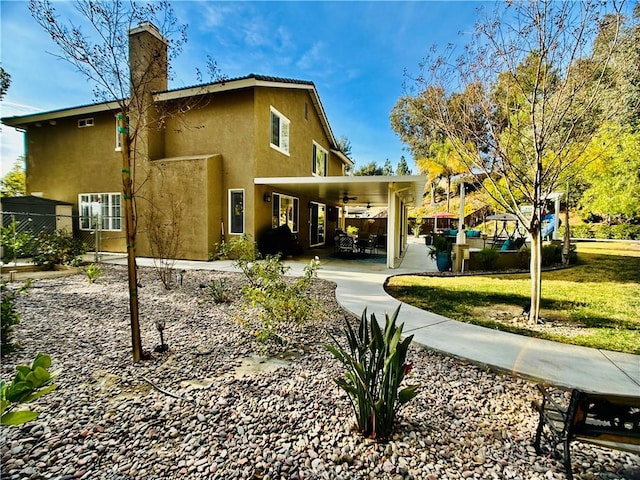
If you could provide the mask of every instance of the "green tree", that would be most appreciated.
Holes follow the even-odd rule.
[[[383,169],[376,164],[377,163],[373,161],[353,171],[353,176],[379,176],[384,175]]]
[[[0,67],[0,102],[4,97],[10,86],[11,80],[11,78],[8,72],[1,66]]]
[[[411,175],[412,173],[404,156],[401,156],[401,157],[396,169],[396,175],[400,176],[407,175]]]
[[[344,135],[342,135],[337,139],[337,143],[339,148],[347,157],[351,157],[352,149],[351,143],[349,139]]]
[[[529,323],[538,323],[541,296],[541,213],[548,196],[563,187],[571,172],[577,172],[584,161],[583,152],[595,134],[595,126],[608,114],[599,108],[598,99],[611,84],[610,77],[602,74],[610,65],[619,42],[620,12],[612,12],[609,5],[592,1],[574,2],[530,1],[499,4],[496,10],[479,18],[472,40],[458,56],[454,45],[427,58],[416,81],[426,114],[421,117],[428,127],[425,131],[445,137],[478,185],[484,182],[490,186],[487,191],[505,211],[516,214],[531,237],[531,303]],[[603,55],[591,58],[593,43],[603,18],[617,19]],[[525,215],[520,209],[521,200],[534,207],[531,215]],[[593,61],[586,70],[579,68],[585,58]],[[451,85],[458,87],[458,92],[452,92]]]
[[[640,149],[640,131],[633,132],[631,128],[616,125],[604,124],[590,144],[584,155],[593,159],[582,172],[581,179],[587,185],[578,207],[587,212],[605,216],[616,216],[626,220],[640,220]]]
[[[430,145],[429,156],[421,158],[417,161],[420,173],[427,175],[427,182],[431,185],[432,197],[432,203],[434,203],[435,189],[438,182],[443,178],[446,182],[446,211],[450,212],[451,185],[453,177],[466,171],[466,167],[450,140],[445,140],[442,142],[435,142]]]
[[[26,194],[26,179],[24,167],[24,157],[21,156],[14,164],[13,168],[4,176],[0,182],[0,194],[4,197],[22,196]]]
[[[393,175],[393,168],[389,159],[386,159],[384,164],[382,168],[382,175],[386,176],[390,176]]]

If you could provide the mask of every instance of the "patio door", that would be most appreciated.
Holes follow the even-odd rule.
[[[325,244],[326,222],[326,206],[327,205],[315,202],[310,202],[310,246],[317,246]]]

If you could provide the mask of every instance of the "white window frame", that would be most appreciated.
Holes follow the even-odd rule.
[[[122,231],[122,202],[120,193],[109,192],[107,193],[82,193],[78,195],[79,227],[81,231],[92,231],[96,230],[107,231]],[[97,205],[99,205],[97,213],[94,208]]]
[[[312,176],[327,176],[328,160],[328,152],[321,145],[314,141],[313,140],[312,157]],[[323,171],[319,172],[319,159],[322,164],[321,166],[322,170]],[[321,160],[319,157],[320,154],[323,158]]]
[[[119,131],[119,123],[117,115],[115,118],[115,151],[119,151],[118,152],[122,151],[122,146],[121,139]]]
[[[86,118],[78,119],[78,128],[82,128],[93,127],[94,125],[94,119],[93,117],[90,117]]]
[[[272,228],[276,228],[287,223],[293,233],[299,233],[299,226],[300,204],[299,199],[300,198],[278,193],[272,193]],[[283,198],[291,202],[292,209],[291,214],[285,213],[286,220],[282,222],[282,216],[281,201]]]
[[[241,235],[245,233],[246,207],[245,189],[228,189],[228,233],[231,235]],[[232,210],[234,206],[232,199],[235,193],[241,193],[242,197],[242,209],[240,213],[242,216],[242,224],[241,231],[234,231],[233,212]]]
[[[271,148],[272,148],[288,156],[289,156],[290,142],[290,120],[276,109],[272,106],[270,106],[270,117],[269,124],[270,128],[269,135]],[[278,128],[277,139],[274,139],[274,115],[279,120],[277,128]],[[274,144],[274,140],[278,142]]]

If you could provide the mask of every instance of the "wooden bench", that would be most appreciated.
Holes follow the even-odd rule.
[[[542,385],[537,385],[543,397],[540,403],[534,402],[534,406],[539,413],[539,421],[534,444],[537,454],[541,453],[540,441],[543,436],[552,443],[554,449],[562,442],[564,452],[563,457],[567,479],[573,480],[570,453],[570,442],[576,441],[594,444],[604,447],[640,454],[640,396],[626,396],[586,392],[574,389],[567,408],[560,406]]]

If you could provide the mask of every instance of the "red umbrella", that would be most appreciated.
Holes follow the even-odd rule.
[[[438,218],[455,218],[455,215],[449,212],[444,211],[446,212],[439,212],[430,217],[435,219],[434,224],[434,234],[437,230],[437,224]]]

